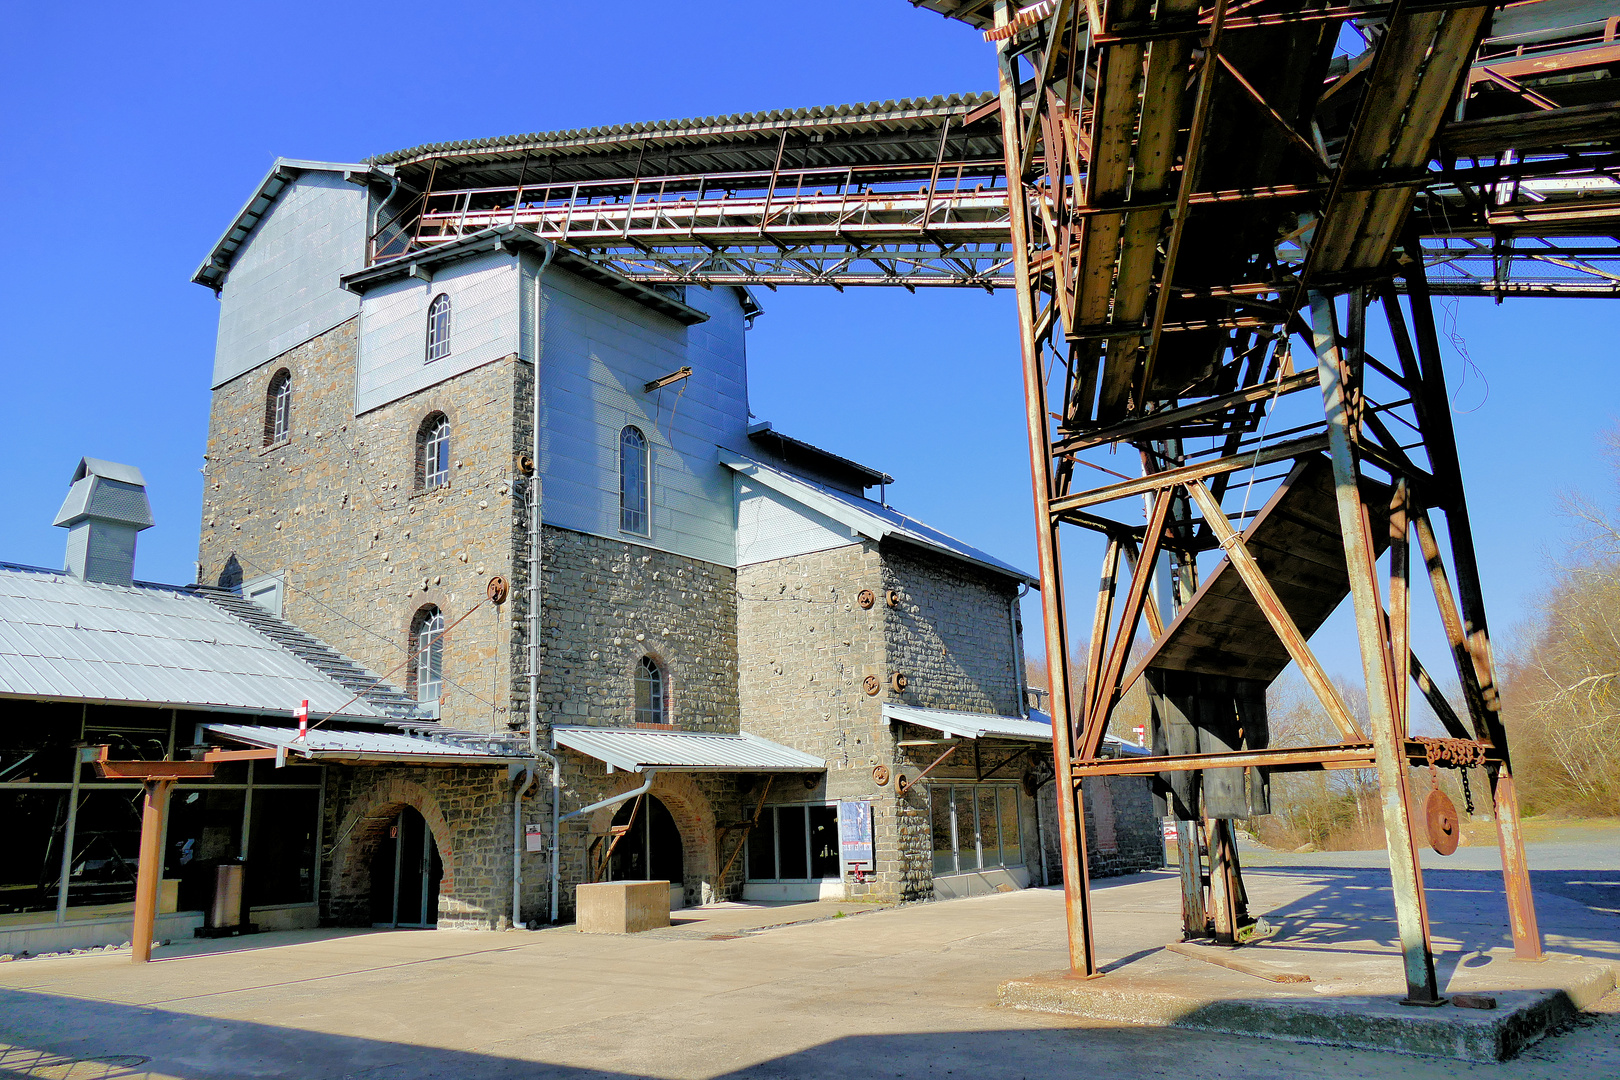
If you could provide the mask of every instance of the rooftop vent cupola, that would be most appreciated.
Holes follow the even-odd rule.
[[[154,525],[143,476],[138,468],[84,457],[73,476],[72,487],[53,524],[69,530],[66,558],[67,573],[82,580],[128,585],[132,583],[137,533]]]

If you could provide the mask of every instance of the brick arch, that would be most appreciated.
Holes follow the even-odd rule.
[[[436,799],[423,785],[400,777],[384,782],[355,803],[344,816],[338,830],[339,845],[333,856],[330,916],[338,925],[370,925],[370,863],[391,822],[403,808],[410,807],[422,815],[440,856],[443,872],[440,888],[440,919],[445,915],[446,901],[454,896],[455,864],[450,841],[450,830]]]
[[[659,799],[671,814],[681,838],[683,853],[683,882],[688,904],[708,903],[718,898],[719,886],[717,879],[720,868],[716,858],[716,819],[712,803],[689,773],[659,772],[649,792]],[[606,833],[619,806],[611,806],[595,812],[590,819],[591,834],[596,835]],[[614,773],[612,791],[618,793],[638,788],[644,780],[636,774]]]
[[[692,719],[680,716],[681,663],[672,645],[659,635],[650,631],[641,631],[643,639],[635,642],[630,655],[622,666],[622,673],[631,694],[625,704],[627,722],[634,723],[634,689],[637,667],[643,656],[649,657],[659,665],[664,679],[664,694],[666,706],[666,721],[669,727],[684,728],[682,721]]]

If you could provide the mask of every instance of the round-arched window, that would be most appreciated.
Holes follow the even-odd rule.
[[[418,432],[417,473],[417,490],[429,490],[448,484],[450,474],[450,423],[442,413],[434,413],[425,419]]]
[[[413,620],[411,646],[415,654],[414,675],[414,689],[418,702],[437,702],[440,698],[443,668],[443,641],[445,622],[442,612],[435,606],[429,605],[420,609]]]
[[[449,356],[451,352],[451,301],[447,294],[441,293],[434,297],[429,306],[427,320],[425,362],[429,363]]]
[[[635,426],[626,426],[621,433],[621,530],[641,535],[649,535],[649,457],[646,436]]]
[[[639,724],[666,724],[670,723],[668,709],[668,680],[662,667],[651,656],[644,656],[638,661],[635,677],[635,722]]]
[[[288,438],[290,434],[291,375],[284,369],[275,374],[270,381],[266,398],[264,426],[264,445],[269,446]]]

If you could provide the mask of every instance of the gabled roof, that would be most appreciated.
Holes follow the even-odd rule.
[[[392,172],[370,164],[348,164],[277,158],[264,179],[214,246],[209,255],[194,273],[192,281],[218,291],[239,250],[288,184],[305,172],[324,172],[341,174],[346,178]]]
[[[320,656],[302,657],[267,631],[250,624],[196,589],[146,583],[119,585],[79,580],[61,572],[0,563],[0,696],[182,708],[290,717],[301,700],[309,700],[312,713],[384,721],[415,711],[403,694],[371,676],[370,693],[357,693],[320,668]],[[293,629],[266,615],[277,626]]]
[[[673,730],[657,731],[642,729],[568,726],[553,728],[553,744],[594,757],[617,769],[634,772],[658,769],[687,772],[823,772],[827,766],[823,760],[751,734],[700,733]]]
[[[750,441],[773,452],[791,466],[799,466],[822,474],[845,478],[850,485],[862,489],[894,482],[894,478],[883,472],[776,431],[770,421],[762,421],[748,426],[747,434]]]
[[[1040,586],[1038,578],[887,506],[775,468],[759,461],[721,449],[720,460],[726,467],[842,524],[861,535],[878,542],[895,539],[942,553],[1034,587]]]

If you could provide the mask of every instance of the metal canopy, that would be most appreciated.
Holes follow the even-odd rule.
[[[884,718],[931,729],[951,737],[968,739],[1001,738],[1029,741],[1050,742],[1052,735],[1050,717],[1033,710],[1028,718],[925,708],[887,703],[882,706]]]
[[[230,724],[208,724],[203,727],[207,734],[250,746],[280,751],[282,755],[326,762],[505,765],[524,758],[523,749],[510,739],[505,742],[491,740],[459,741],[452,732],[436,738],[394,733],[317,728],[309,731],[301,739],[297,729]]]
[[[620,728],[561,726],[553,728],[553,746],[576,751],[604,762],[613,768],[631,772],[660,769],[688,772],[825,772],[826,761],[754,735],[648,730],[644,728]]]

